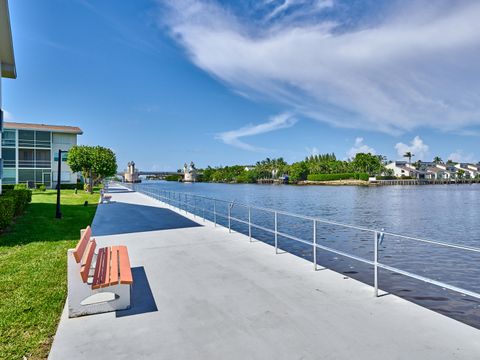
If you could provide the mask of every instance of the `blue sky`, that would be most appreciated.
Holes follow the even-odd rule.
[[[459,161],[479,161],[478,145],[480,133],[480,36],[480,4],[475,1],[363,1],[325,0],[204,1],[188,0],[166,1],[141,0],[129,1],[10,0],[10,8],[18,76],[16,80],[4,80],[3,102],[9,120],[80,126],[84,131],[80,143],[111,147],[117,154],[120,169],[134,159],[141,169],[174,170],[192,159],[200,167],[208,165],[250,164],[267,157],[283,157],[291,163],[313,153],[335,152],[339,158],[346,158],[360,151],[370,151],[396,159],[405,151],[412,150],[419,159],[427,160],[437,155]]]

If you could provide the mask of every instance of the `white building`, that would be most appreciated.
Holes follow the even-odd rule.
[[[10,21],[8,6],[8,0],[0,0],[0,140],[3,127],[4,113],[2,103],[2,95],[1,78],[9,78],[16,79],[16,69],[14,56],[13,45]],[[1,194],[2,176],[2,157],[0,152],[0,192]]]
[[[409,164],[405,161],[395,161],[385,165],[386,169],[389,169],[393,170],[394,176],[401,178],[402,177],[407,177],[416,178],[418,179],[425,178],[425,173],[426,172],[415,169],[413,165]]]
[[[3,184],[29,183],[34,184],[43,184],[47,187],[52,188],[56,187],[58,172],[58,151],[62,149],[61,183],[72,184],[77,183],[77,174],[72,171],[66,161],[69,149],[77,143],[77,136],[83,133],[79,127],[38,124],[33,124],[10,122],[5,122],[4,127],[2,141],[3,167]]]
[[[470,167],[473,167],[473,165],[464,163],[457,163],[456,165],[455,163],[455,168],[464,172],[465,179],[466,178],[475,178],[479,173],[477,169]]]

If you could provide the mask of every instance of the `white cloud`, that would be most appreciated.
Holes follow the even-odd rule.
[[[475,157],[473,153],[465,154],[464,151],[459,149],[452,153],[447,157],[447,160],[451,160],[455,162],[475,163],[476,162]]]
[[[283,113],[273,117],[267,122],[256,125],[248,125],[239,129],[225,132],[219,134],[215,137],[227,144],[246,150],[253,151],[260,151],[264,150],[263,148],[254,146],[244,142],[240,138],[257,135],[281,129],[288,128],[294,125],[297,121],[290,113]]]
[[[349,158],[354,158],[357,153],[370,153],[373,155],[377,154],[376,153],[375,149],[374,149],[370,147],[364,143],[364,139],[361,137],[357,137],[353,146],[348,150],[347,154]]]
[[[264,21],[256,21],[255,16],[247,17],[232,8],[214,1],[191,0],[163,1],[160,26],[168,25],[173,36],[186,50],[192,62],[235,90],[258,98],[272,100],[290,107],[292,111],[310,118],[341,127],[360,128],[391,133],[410,131],[420,126],[449,131],[480,125],[480,72],[477,67],[480,60],[480,1],[449,2],[439,1],[392,2],[398,7],[376,14],[356,27],[354,19],[323,16],[321,11],[309,18],[305,14],[305,7],[292,5],[295,1],[285,1],[271,12],[272,6],[279,2],[267,1],[255,6],[256,16],[264,16]],[[324,5],[322,11],[335,9],[335,2],[319,2]],[[336,11],[346,15],[349,11]],[[269,22],[268,16],[275,18]]]
[[[429,146],[423,142],[423,141],[419,136],[415,136],[412,140],[409,145],[400,142],[395,145],[395,149],[396,149],[399,156],[402,157],[406,152],[410,152],[414,155],[416,160],[423,160],[423,161],[427,160],[427,156],[429,152]]]

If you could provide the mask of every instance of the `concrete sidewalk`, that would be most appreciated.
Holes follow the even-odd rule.
[[[134,277],[132,296],[133,307],[129,310],[70,319],[64,310],[51,350],[50,359],[319,359],[480,359],[480,331],[392,295],[374,298],[371,287],[328,270],[313,272],[311,263],[287,253],[275,256],[273,247],[260,242],[249,243],[248,237],[227,230],[180,214],[141,194],[112,189],[112,203],[99,206],[93,223],[93,232],[100,244],[124,244],[128,246]]]

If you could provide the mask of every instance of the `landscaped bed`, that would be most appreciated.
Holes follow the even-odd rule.
[[[75,246],[80,236],[80,229],[90,225],[94,217],[99,197],[98,192],[92,195],[79,191],[77,195],[73,190],[62,190],[62,219],[55,219],[56,191],[33,192],[32,203],[28,206],[24,215],[16,219],[15,223],[0,237],[0,359],[20,359],[24,356],[29,359],[42,359],[47,357],[66,298],[67,249]],[[89,202],[89,206],[84,206],[85,201]]]

